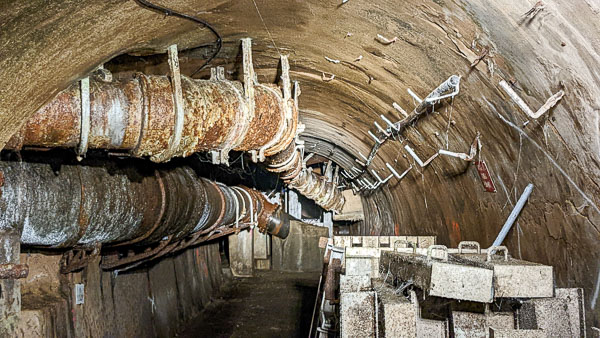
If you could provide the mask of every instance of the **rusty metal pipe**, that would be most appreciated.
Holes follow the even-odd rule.
[[[108,162],[100,166],[62,165],[57,173],[49,164],[22,162],[0,162],[0,170],[4,178],[0,199],[0,229],[13,229],[21,232],[21,244],[49,247],[93,246],[99,243],[106,245],[146,245],[158,242],[168,237],[174,242],[207,230],[218,231],[246,224],[252,221],[260,228],[267,229],[267,223],[273,217],[281,217],[276,212],[279,207],[268,202],[260,192],[245,187],[241,188],[252,193],[240,193],[236,188],[214,183],[197,175],[190,167],[164,168],[157,169],[120,163]]]
[[[17,279],[26,278],[29,273],[29,267],[25,264],[21,264],[7,263],[5,264],[0,264],[0,279]]]
[[[303,167],[301,152],[296,148],[296,143],[292,142],[286,149],[271,157],[267,161],[267,170],[276,173],[280,173],[282,178],[288,185],[288,187],[294,189],[308,198],[314,200],[316,204],[328,211],[335,211],[339,212],[342,208],[345,202],[342,192],[336,186],[333,182],[328,182],[326,177],[315,173],[311,170]]]
[[[216,75],[209,80],[197,80],[182,76],[181,84],[183,92],[185,116],[181,141],[173,156],[188,156],[193,153],[217,150],[227,151],[231,150],[246,151],[256,150],[273,143],[264,153],[269,154],[286,147],[292,140],[288,134],[295,134],[295,124],[286,122],[286,110],[280,89],[275,86],[259,85],[254,86],[254,109],[250,111],[249,103],[245,100],[243,85],[238,81],[230,81]],[[170,77],[138,74],[134,78],[108,83],[90,78],[90,127],[87,149],[105,149],[124,152],[136,157],[153,157],[167,149],[174,129],[175,113],[172,85]],[[81,139],[81,94],[77,83],[60,93],[49,103],[37,112],[6,145],[5,149],[18,150],[24,147],[76,148]]]

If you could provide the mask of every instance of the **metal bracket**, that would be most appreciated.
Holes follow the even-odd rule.
[[[298,98],[301,94],[301,90],[300,85],[298,81],[294,81],[294,88],[293,97],[296,110],[297,108],[298,110]]]
[[[243,74],[244,88],[245,97],[247,101],[248,106],[250,115],[253,119],[255,108],[255,99],[254,101],[255,93],[254,89],[255,79],[255,74],[253,66],[252,57],[252,40],[249,38],[242,39]]]
[[[80,141],[77,150],[77,160],[80,161],[84,158],[88,148],[88,141],[90,129],[90,90],[89,77],[80,80],[81,107],[81,111],[80,134]]]
[[[211,157],[211,162],[216,165],[223,164],[228,166],[229,164],[228,160],[229,158],[228,154],[229,154],[230,149],[222,149],[218,150],[212,150],[210,151]]]
[[[181,77],[179,63],[177,45],[170,45],[168,48],[168,62],[170,69],[171,84],[173,96],[174,112],[175,117],[173,129],[173,133],[169,141],[167,148],[159,153],[152,156],[151,160],[155,162],[164,162],[171,159],[179,147],[181,142],[184,122],[184,105],[181,81]]]
[[[421,167],[425,167],[431,163],[439,154],[440,153],[436,153],[431,157],[424,162],[423,162],[409,145],[405,145],[405,149]]]
[[[368,133],[376,142],[377,144],[381,144],[386,141],[384,140],[386,139],[382,140],[381,140],[376,136],[369,130]]]
[[[210,80],[213,81],[225,81],[224,68],[222,67],[213,67],[215,68],[211,68],[211,75]]]
[[[113,78],[112,73],[103,66],[105,65],[101,64],[93,73],[93,75],[97,77],[100,81],[107,83],[108,83],[112,82]]]

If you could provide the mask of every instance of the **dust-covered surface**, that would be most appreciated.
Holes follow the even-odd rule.
[[[209,304],[203,312],[183,327],[178,337],[306,337],[309,331],[319,279],[319,273],[298,273],[264,272],[254,277],[248,278],[234,278],[231,282],[224,286],[222,296]]]

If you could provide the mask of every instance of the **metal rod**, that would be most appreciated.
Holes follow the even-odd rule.
[[[378,144],[380,144],[384,141],[378,140],[380,139],[376,136],[369,130],[368,133],[375,141]]]
[[[394,102],[393,102],[392,106],[405,117],[406,117],[410,116],[408,114],[398,103]]]
[[[438,153],[440,154],[449,156],[459,158],[463,160],[467,160],[469,157],[469,155],[464,153],[458,153],[440,149]]]
[[[383,134],[387,136],[390,136],[390,133],[384,129],[375,121],[374,120],[374,124],[379,131]]]
[[[382,182],[382,180],[375,170],[371,169],[371,171],[376,178],[379,182]]]
[[[401,178],[399,174],[397,172],[390,164],[386,162],[386,164],[387,168],[391,171],[394,176],[399,179]]]
[[[523,192],[512,211],[492,245],[493,246],[500,246],[504,240],[522,210],[530,195],[533,189],[534,185],[530,182],[526,187]]]
[[[423,100],[417,96],[417,94],[413,92],[410,88],[407,88],[408,93],[412,96],[415,101],[417,101],[420,105],[423,101]]]
[[[424,165],[424,163],[422,161],[414,151],[409,145],[405,145],[405,149],[413,158],[422,168]]]
[[[387,124],[389,128],[396,130],[396,126],[387,118],[383,115],[384,114],[380,115],[381,119]]]

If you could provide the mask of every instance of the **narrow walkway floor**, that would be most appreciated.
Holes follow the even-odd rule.
[[[310,326],[311,318],[319,280],[319,273],[284,273],[271,271],[261,273],[255,277],[247,278],[233,278],[231,282],[224,286],[221,297],[213,302],[204,309],[201,315],[189,322],[177,337],[307,337]]]

